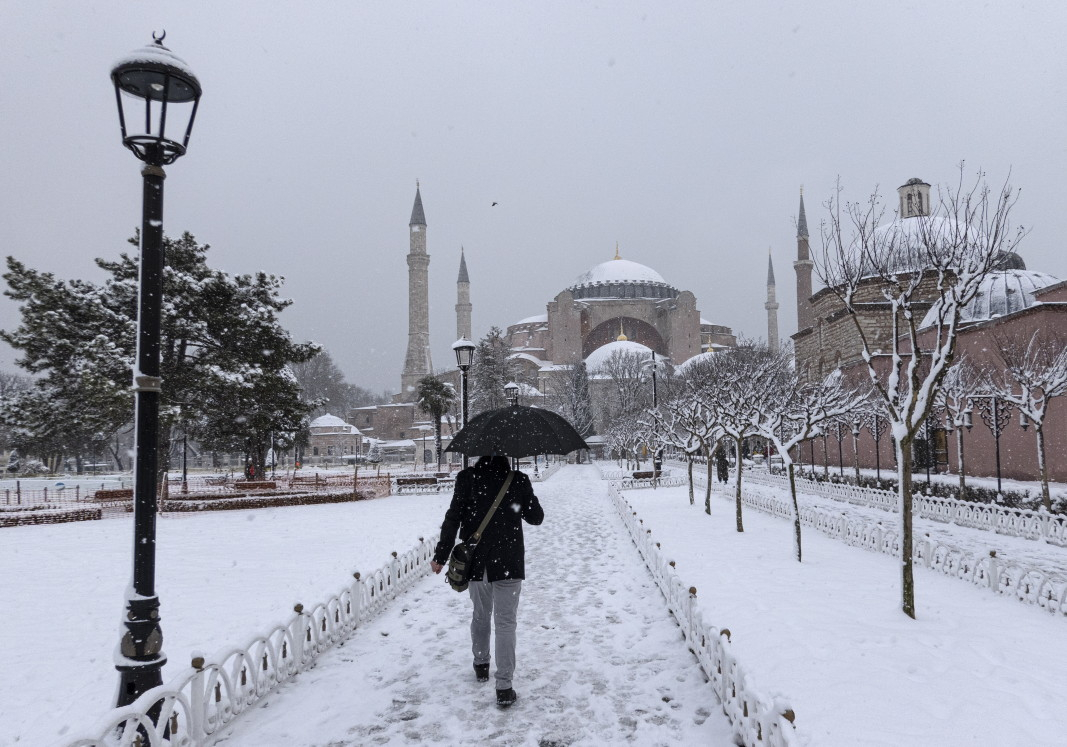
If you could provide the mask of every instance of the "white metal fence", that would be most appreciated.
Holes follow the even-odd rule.
[[[402,554],[394,553],[389,563],[365,577],[355,573],[352,585],[309,609],[297,604],[292,619],[253,639],[247,646],[224,649],[210,660],[194,656],[192,663],[163,685],[146,692],[130,706],[113,710],[91,736],[70,741],[69,747],[165,747],[210,745],[220,730],[277,687],[313,665],[320,655],[351,635],[361,625],[377,615],[390,600],[429,572],[429,565],[438,537],[433,535]]]
[[[1033,540],[1039,540],[1067,548],[1067,515],[1051,514],[1046,511],[1015,508],[926,495],[918,492],[913,495],[913,511],[921,518]],[[896,493],[879,489],[812,480],[796,477],[797,492],[813,494],[850,504],[878,508],[895,513],[898,509]],[[788,477],[761,472],[752,472],[745,475],[746,480],[789,490]]]
[[[986,554],[973,552],[926,537],[915,537],[913,543],[913,559],[917,565],[950,576],[1039,607],[1059,617],[1067,617],[1067,580],[1058,574],[1002,559],[993,552]],[[884,526],[881,522],[862,519],[803,505],[800,510],[801,523],[849,545],[897,557],[902,553],[898,529]],[[744,504],[766,513],[792,520],[792,510],[787,500],[761,492],[752,485],[743,483],[742,500]],[[725,493],[717,489],[715,493],[729,500],[734,500],[732,484]],[[748,475],[746,483],[758,482],[767,476]],[[706,485],[706,477],[694,474],[694,482]]]
[[[697,590],[684,584],[680,579],[673,562],[666,560],[658,542],[653,541],[651,532],[624,498],[614,482],[608,488],[614,504],[647,566],[664,596],[670,611],[680,626],[691,650],[714,687],[724,713],[732,723],[736,733],[746,747],[791,747],[802,743],[794,726],[795,715],[789,703],[781,697],[773,697],[757,689],[753,678],[737,660],[732,650],[730,631],[707,624],[696,602]]]

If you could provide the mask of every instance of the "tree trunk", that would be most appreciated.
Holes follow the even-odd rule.
[[[860,486],[860,476],[859,455],[858,451],[859,447],[858,435],[853,435],[854,457],[854,465],[856,486]]]
[[[711,512],[712,478],[713,480],[713,460],[711,456],[708,457],[706,467],[707,467],[705,499],[705,513],[710,516]],[[717,443],[715,450],[720,448]]]
[[[687,451],[687,468],[688,474],[689,494],[690,504],[695,506],[695,503],[693,473],[693,458],[691,453]]]
[[[735,500],[736,510],[736,528],[737,532],[743,532],[742,499],[742,458],[741,454],[742,442],[742,438],[735,438],[736,452],[736,465],[737,469],[736,480]]]
[[[1037,452],[1042,494],[1042,504],[1046,511],[1051,511],[1051,503],[1049,487],[1048,471],[1045,448],[1045,440],[1043,432],[1043,423],[1038,421],[1034,421],[1035,433],[1037,441]]]
[[[959,500],[965,500],[965,492],[966,488],[965,475],[964,443],[963,430],[963,425],[957,426],[957,442],[958,460],[959,482]]]
[[[913,567],[912,474],[912,461],[911,450],[913,437],[909,435],[895,443],[898,482],[898,498],[900,506],[901,528],[902,611],[910,618],[916,619]]]
[[[123,464],[117,445],[117,440],[116,445],[112,446],[109,441],[108,448],[111,452],[114,459],[116,463],[118,471],[123,471]]]
[[[795,555],[798,562],[802,561],[801,525],[795,481],[794,465],[790,459],[787,467],[793,508],[794,528],[794,543]]]
[[[435,419],[435,444],[437,467],[437,472],[441,471],[442,452],[441,425],[441,417],[437,416]]]

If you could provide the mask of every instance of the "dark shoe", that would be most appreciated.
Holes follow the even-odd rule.
[[[503,690],[498,689],[496,692],[497,698],[497,705],[501,707],[509,707],[516,701],[517,697],[516,692],[511,688]]]
[[[477,682],[488,682],[490,665],[488,664],[474,664],[473,666],[476,676]]]

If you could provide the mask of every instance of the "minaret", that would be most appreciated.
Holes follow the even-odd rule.
[[[430,259],[426,247],[426,224],[420,190],[418,183],[409,226],[409,253],[406,258],[409,269],[409,336],[399,398],[403,401],[412,401],[420,379],[432,372],[429,335],[428,302],[428,267]]]
[[[471,340],[471,319],[472,305],[470,301],[470,283],[463,249],[461,246],[461,257],[457,282],[457,302],[455,307],[457,326],[457,338],[463,338]]]
[[[771,256],[769,248],[768,257],[767,300],[765,304],[765,308],[767,312],[768,330],[768,346],[773,351],[777,350],[779,346],[779,342],[777,312],[779,305],[776,300],[776,294],[775,281]]]
[[[813,326],[812,311],[810,300],[812,295],[812,284],[811,277],[814,264],[810,257],[809,237],[803,198],[803,189],[801,186],[800,195],[799,215],[797,223],[797,259],[793,264],[796,273],[797,291],[797,306],[798,332],[809,328]]]

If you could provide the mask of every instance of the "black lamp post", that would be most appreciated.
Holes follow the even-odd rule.
[[[163,37],[154,37],[154,43],[130,54],[118,62],[111,71],[116,96],[123,144],[143,162],[143,200],[136,366],[134,371],[135,411],[135,455],[133,580],[127,595],[123,624],[125,628],[116,656],[116,667],[120,673],[117,707],[128,705],[149,689],[162,684],[162,668],[165,663],[159,615],[159,601],[155,591],[155,529],[157,506],[157,485],[160,379],[160,337],[164,263],[162,237],[164,167],[186,153],[201,92],[200,82],[184,62],[162,45]],[[167,135],[179,130],[178,140]]]
[[[518,405],[519,387],[515,382],[510,382],[504,386],[504,393],[510,407],[514,407]],[[519,460],[518,458],[512,458],[512,470],[518,470]]]
[[[452,346],[456,356],[457,366],[461,372],[461,398],[462,420],[461,428],[465,427],[468,421],[468,371],[473,361],[475,346],[471,341],[465,338],[460,338]],[[464,454],[462,459],[463,469],[467,468],[469,464],[468,456]]]
[[[854,454],[854,465],[856,485],[860,485],[859,447],[859,437],[861,426],[861,422],[857,419],[852,422],[852,430]]]
[[[1002,493],[1002,477],[1000,440],[1004,429],[1009,422],[1013,408],[1012,404],[995,394],[986,395],[972,395],[972,399],[977,399],[980,415],[983,421],[993,434],[995,442],[995,453],[997,477],[998,495]]]

